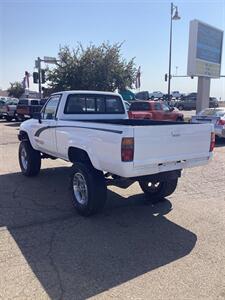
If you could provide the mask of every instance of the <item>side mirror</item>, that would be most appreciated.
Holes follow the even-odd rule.
[[[174,107],[170,107],[170,110],[171,112],[174,111]]]
[[[40,123],[41,123],[42,115],[41,117],[41,112],[35,112],[33,116],[33,119],[37,119],[39,122]]]

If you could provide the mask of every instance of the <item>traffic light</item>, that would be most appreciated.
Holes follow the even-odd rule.
[[[39,77],[38,72],[33,72],[33,83],[38,83],[39,81]]]
[[[45,70],[42,69],[41,72],[41,80],[42,78],[41,82],[44,83],[46,82]]]
[[[167,72],[165,75],[165,81],[167,81],[168,77]]]

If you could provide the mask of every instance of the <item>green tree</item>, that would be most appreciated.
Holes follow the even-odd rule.
[[[102,43],[99,47],[92,44],[85,48],[80,43],[75,49],[71,49],[67,46],[60,48],[58,56],[59,63],[57,65],[53,70],[49,70],[47,76],[49,83],[49,88],[55,92],[63,90],[92,90],[111,91],[115,91],[117,88],[121,90],[127,88],[131,88],[136,76],[136,69],[133,57],[129,62],[122,58],[121,51],[122,44],[117,43],[112,45],[108,43]]]
[[[17,98],[20,98],[24,92],[24,89],[21,83],[19,82],[13,82],[15,83],[10,83],[10,89],[9,87],[7,91],[9,96]]]

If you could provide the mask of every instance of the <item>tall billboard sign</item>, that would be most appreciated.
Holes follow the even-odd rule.
[[[212,26],[197,20],[193,20],[190,22],[189,35],[189,40],[188,61],[187,76],[199,76],[213,78],[219,78],[221,71],[222,50],[223,40],[223,31]]]

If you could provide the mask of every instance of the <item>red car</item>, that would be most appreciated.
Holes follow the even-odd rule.
[[[184,116],[181,112],[176,110],[176,109],[169,107],[168,105],[161,101],[135,101],[130,106],[128,114],[130,119],[147,119],[156,120],[177,121],[183,121],[184,117]]]

